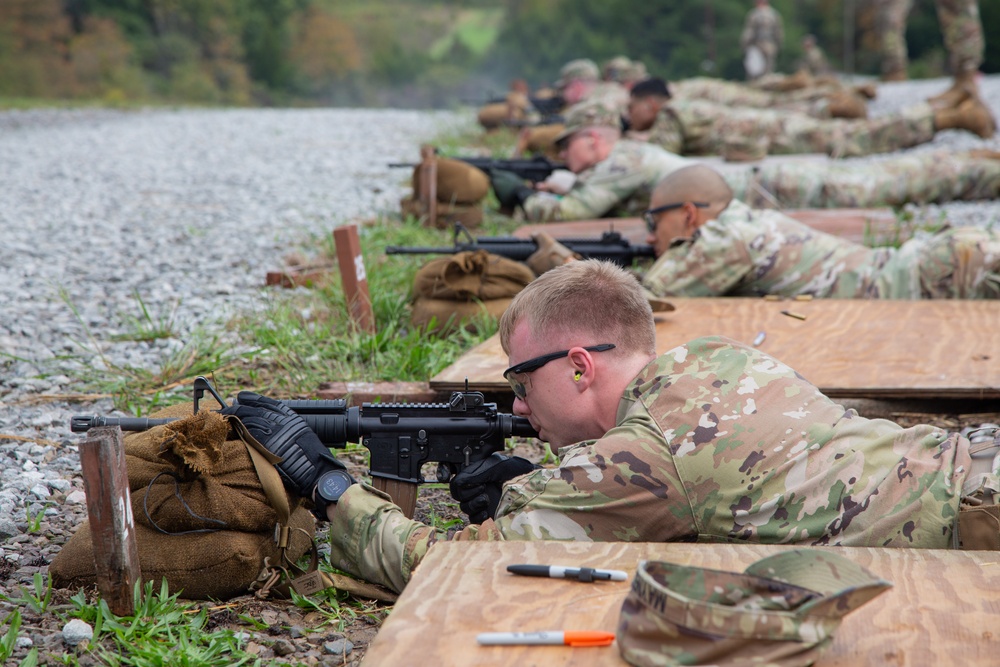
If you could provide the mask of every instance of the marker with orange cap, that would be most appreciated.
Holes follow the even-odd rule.
[[[477,635],[477,642],[482,645],[564,645],[578,647],[585,647],[608,646],[615,640],[615,633],[600,631],[541,631],[539,632],[506,632],[484,633]]]

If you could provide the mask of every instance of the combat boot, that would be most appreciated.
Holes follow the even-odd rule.
[[[838,91],[827,96],[828,108],[829,113],[832,118],[859,119],[863,119],[868,117],[867,107],[865,101],[858,95],[851,91]]]
[[[967,99],[970,93],[975,95],[978,89],[975,79],[976,71],[968,71],[957,74],[951,87],[942,93],[932,97],[927,100],[932,107],[936,109],[952,108],[956,107]]]
[[[974,149],[967,151],[967,155],[971,158],[978,159],[1000,160],[1000,151],[988,149]]]
[[[877,87],[871,83],[866,83],[853,86],[852,90],[857,94],[869,100],[874,100],[877,96]]]
[[[978,96],[973,96],[960,104],[957,108],[939,110],[934,113],[934,125],[936,131],[947,129],[960,129],[975,133],[982,138],[991,138],[996,132],[996,123],[990,111]]]

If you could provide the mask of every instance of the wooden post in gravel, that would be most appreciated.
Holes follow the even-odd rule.
[[[141,576],[126,468],[122,430],[116,426],[93,428],[88,433],[88,437],[79,447],[94,553],[96,575],[99,592],[113,613],[119,616],[131,616],[134,612],[134,585],[141,580]]]
[[[356,225],[348,225],[335,228],[333,233],[343,289],[351,318],[362,331],[371,334],[376,332],[374,316],[369,293],[366,273]]]

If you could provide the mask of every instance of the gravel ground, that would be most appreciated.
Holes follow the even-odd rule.
[[[284,255],[308,239],[327,234],[335,226],[395,209],[406,188],[405,173],[387,168],[389,162],[416,160],[419,144],[444,130],[473,122],[471,114],[375,110],[180,110],[124,112],[104,110],[41,110],[0,112],[0,343],[0,594],[13,596],[45,567],[85,515],[76,436],[69,431],[69,416],[83,412],[109,413],[111,401],[69,402],[63,396],[77,391],[87,369],[100,354],[116,365],[153,367],[192,331],[255,302],[267,270],[280,266]],[[112,341],[138,312],[138,297],[152,313],[172,313],[180,339],[152,344]],[[948,87],[947,79],[882,84],[870,112],[876,116],[922,100]],[[1000,200],[914,208],[916,216],[934,221],[944,214],[955,224],[987,225],[1000,221]],[[984,148],[1000,150],[1000,136],[986,141],[965,132],[947,131],[917,150]],[[65,650],[60,625],[37,618],[20,632],[36,646],[57,652]],[[323,645],[291,638],[293,656],[308,663],[343,659],[324,656]],[[980,82],[984,98],[1000,118],[1000,76],[989,76]],[[287,608],[257,610],[283,626],[310,623]],[[363,624],[349,629],[359,655],[376,630]],[[944,420],[949,427],[965,426],[961,421]]]

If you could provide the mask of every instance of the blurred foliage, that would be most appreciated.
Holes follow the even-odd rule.
[[[315,104],[428,107],[480,101],[505,88],[512,78],[523,78],[536,85],[554,80],[565,61],[586,56],[599,62],[621,54],[644,61],[650,72],[670,79],[706,75],[743,79],[738,36],[751,0],[677,0],[666,4],[633,0],[1,0],[0,5],[0,96],[9,98],[84,99],[113,104],[153,101],[235,105],[262,104]],[[874,3],[851,0],[772,0],[785,21],[786,41],[779,57],[779,71],[791,72],[801,56],[801,37],[811,32],[837,68],[873,75],[880,69]],[[946,75],[946,62],[934,0],[915,0],[907,28],[911,77]],[[1000,2],[980,3],[985,35],[995,35],[1000,24]],[[1000,72],[1000,45],[988,38],[983,71]]]

